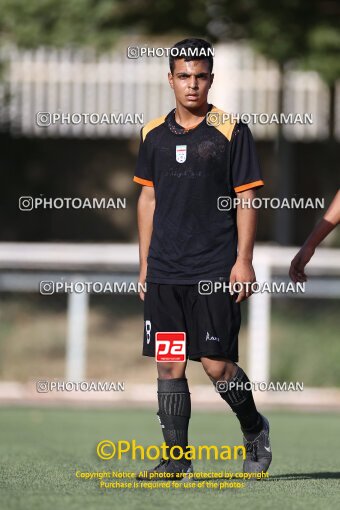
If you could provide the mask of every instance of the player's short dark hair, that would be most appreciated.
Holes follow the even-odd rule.
[[[171,50],[175,48],[178,50],[172,51],[170,51],[169,62],[170,70],[173,74],[175,64],[175,60],[184,59],[185,61],[200,60],[207,60],[209,64],[209,69],[211,74],[213,67],[213,49],[211,44],[207,41],[203,39],[195,38],[188,38],[175,43]],[[199,56],[191,56],[196,51]],[[174,55],[178,51],[178,56]],[[184,52],[186,55],[182,56]],[[180,54],[182,49],[182,55]]]

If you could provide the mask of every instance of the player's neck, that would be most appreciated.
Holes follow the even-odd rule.
[[[199,108],[194,110],[190,109],[190,110],[177,103],[176,102],[175,120],[178,124],[184,128],[189,129],[193,128],[197,125],[203,120],[207,113],[209,109],[209,105],[210,104],[206,103]]]

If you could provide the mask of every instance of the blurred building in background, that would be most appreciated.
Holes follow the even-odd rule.
[[[173,93],[168,84],[167,77],[169,64],[166,57],[153,57],[127,58],[127,48],[100,55],[84,50],[63,50],[40,48],[36,50],[18,50],[13,48],[2,52],[2,58],[5,65],[5,72],[1,87],[1,128],[9,131],[13,136],[53,138],[117,138],[128,139],[139,134],[140,127],[129,122],[113,124],[96,122],[88,123],[75,119],[74,123],[67,122],[67,114],[74,113],[121,114],[142,114],[146,122],[167,112],[174,107]],[[257,140],[274,140],[278,133],[278,124],[273,120],[266,123],[265,114],[276,114],[280,112],[279,99],[280,87],[283,82],[283,113],[292,115],[293,122],[283,126],[283,132],[290,141],[321,141],[328,138],[330,130],[329,89],[316,72],[288,71],[281,77],[278,65],[255,52],[245,43],[215,44],[214,74],[215,78],[210,97],[211,101],[227,112],[257,114],[258,122],[250,120],[252,132]],[[40,123],[37,114],[42,112],[66,114],[54,124]],[[335,110],[335,138],[340,141],[340,107]],[[295,118],[297,114],[309,114],[312,123],[304,123]],[[340,105],[340,86],[336,91],[336,105]],[[162,43],[154,43],[154,47],[162,47]]]

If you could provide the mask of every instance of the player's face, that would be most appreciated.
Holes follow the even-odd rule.
[[[169,73],[168,77],[170,85],[174,91],[177,102],[181,104],[184,107],[190,109],[197,109],[204,105],[207,101],[208,92],[212,84],[214,75],[210,73],[208,60],[195,60],[187,62],[183,59],[179,59],[174,61],[174,69],[173,73]]]

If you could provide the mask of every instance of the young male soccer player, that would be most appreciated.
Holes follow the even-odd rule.
[[[238,365],[238,334],[240,326],[240,302],[250,296],[244,288],[237,296],[221,291],[201,295],[198,283],[202,280],[216,282],[255,282],[255,274],[251,263],[256,227],[256,211],[250,207],[220,211],[217,204],[220,196],[252,199],[255,195],[255,189],[263,185],[253,140],[247,125],[224,120],[219,123],[220,110],[208,103],[207,96],[213,82],[211,44],[201,39],[187,39],[174,44],[179,56],[170,56],[169,83],[175,94],[176,108],[166,115],[151,121],[142,129],[140,149],[134,181],[143,185],[138,203],[138,215],[140,262],[140,282],[147,282],[147,293],[143,294],[145,323],[143,355],[155,357],[155,332],[186,332],[187,358],[200,362],[214,385],[219,381],[238,382],[238,386],[220,394],[236,415],[243,431],[247,457],[244,463],[244,472],[267,471],[272,457],[269,439],[269,425],[267,419],[257,412],[246,374]],[[191,411],[190,394],[185,374],[186,366],[186,361],[158,363],[158,414],[165,442],[169,448],[180,445],[185,453],[188,443],[188,428]],[[191,462],[183,457],[179,461],[163,459],[151,472],[187,473],[192,471]]]

